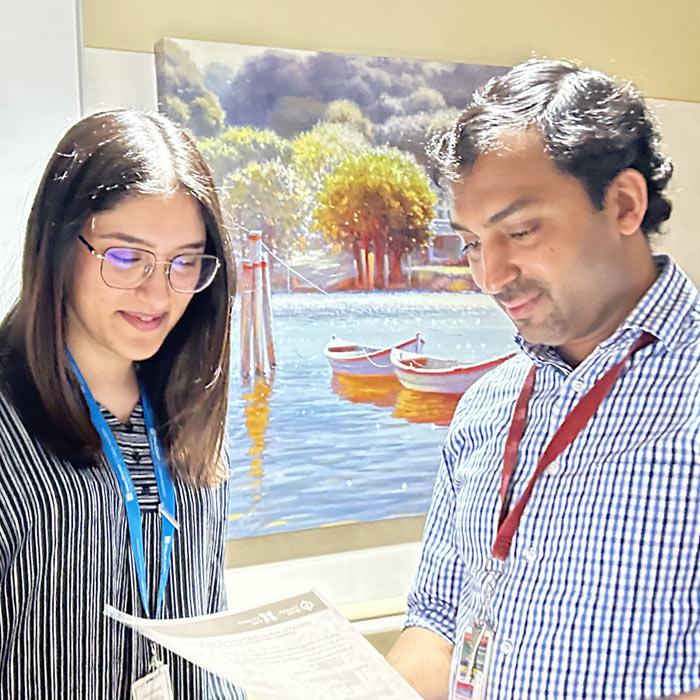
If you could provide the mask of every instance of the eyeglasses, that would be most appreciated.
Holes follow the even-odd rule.
[[[166,269],[167,278],[171,288],[178,293],[188,294],[200,292],[211,284],[221,264],[217,256],[205,254],[181,254],[168,261],[158,261],[154,253],[146,250],[126,247],[111,247],[100,253],[86,240],[79,234],[79,239],[94,257],[101,262],[101,276],[106,285],[118,289],[135,289],[144,283],[153,273],[157,265],[163,265]]]

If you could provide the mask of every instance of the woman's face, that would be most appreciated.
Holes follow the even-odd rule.
[[[158,264],[151,276],[134,289],[116,289],[107,285],[100,274],[101,263],[80,240],[76,239],[74,265],[67,303],[67,337],[69,347],[83,357],[90,356],[105,362],[105,367],[147,359],[154,355],[185,311],[193,295],[177,293],[170,287],[164,266]],[[151,251],[159,262],[168,261],[182,253],[204,253],[206,232],[199,205],[195,198],[181,191],[168,195],[147,195],[128,198],[110,210],[90,216],[82,231],[82,237],[101,255],[109,247],[128,247]]]

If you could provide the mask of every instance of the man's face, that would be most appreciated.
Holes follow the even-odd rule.
[[[623,237],[618,231],[615,215],[606,204],[602,211],[594,206],[583,186],[577,179],[560,171],[546,154],[539,137],[529,132],[507,138],[502,149],[479,156],[471,171],[453,185],[453,226],[463,237],[475,283],[506,311],[527,341],[559,347],[564,350],[594,341],[593,347],[613,331],[619,321],[619,298],[624,288]]]

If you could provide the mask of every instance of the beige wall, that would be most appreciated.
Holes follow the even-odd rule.
[[[635,82],[648,96],[700,102],[700,2],[696,0],[536,0],[532,3],[521,0],[282,0],[198,0],[122,0],[117,4],[103,0],[83,0],[84,36],[85,46],[136,51],[151,51],[157,38],[173,37],[368,54],[513,65],[535,52],[541,56],[573,58]]]
[[[698,286],[700,286],[700,186],[700,102],[685,102],[661,100],[649,100],[650,105],[659,119],[664,149],[672,157],[674,164],[674,175],[669,185],[669,194],[674,207],[667,227],[667,232],[655,240],[654,247],[657,251],[669,253],[684,269]]]

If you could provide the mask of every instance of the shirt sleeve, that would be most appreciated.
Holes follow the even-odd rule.
[[[455,542],[455,513],[456,493],[453,480],[453,466],[458,450],[449,436],[442,452],[442,458],[435,484],[422,541],[422,550],[418,568],[408,595],[406,625],[426,628],[439,634],[454,644],[456,633],[456,623],[460,594],[464,578],[464,564]]]

